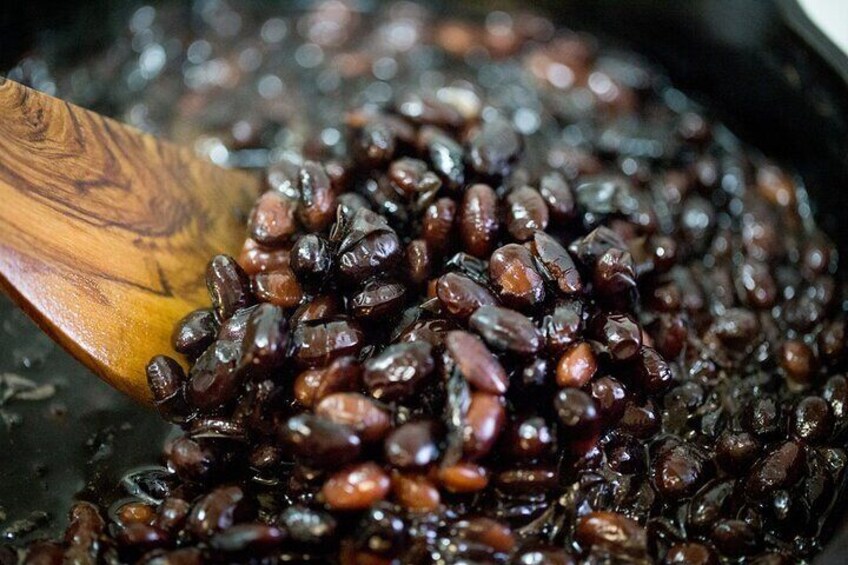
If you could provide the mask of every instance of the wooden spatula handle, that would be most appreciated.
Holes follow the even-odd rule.
[[[170,328],[186,311],[208,303],[203,277],[206,261],[217,252],[236,253],[244,236],[243,220],[259,184],[254,177],[240,171],[224,170],[194,155],[191,151],[0,77],[0,284],[45,331],[115,387],[136,398],[148,399],[143,367],[153,354],[170,351]]]

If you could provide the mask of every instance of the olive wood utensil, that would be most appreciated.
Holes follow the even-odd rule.
[[[170,337],[175,322],[191,310],[209,303],[204,278],[207,261],[216,253],[237,253],[244,238],[243,219],[258,191],[258,179],[242,171],[223,169],[195,155],[191,149],[174,145],[128,126],[0,77],[0,286],[49,335],[113,387],[141,401],[150,401],[144,369],[152,355],[172,352]]]

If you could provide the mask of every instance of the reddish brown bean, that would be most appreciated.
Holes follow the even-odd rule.
[[[441,501],[439,492],[435,485],[424,476],[396,474],[392,480],[392,490],[395,500],[403,507],[412,512],[432,512],[439,508]]]
[[[481,391],[499,395],[505,393],[509,384],[508,376],[497,358],[491,353],[480,339],[468,332],[456,330],[448,333],[445,340],[445,344],[461,373],[470,384]]]
[[[497,196],[490,186],[483,184],[474,184],[466,190],[459,212],[459,230],[464,250],[471,255],[483,258],[489,255],[494,247],[499,229]]]
[[[294,200],[277,191],[268,191],[261,195],[255,204],[248,221],[248,230],[251,238],[255,243],[272,248],[277,247],[289,240],[298,231],[295,219],[295,211],[299,204]]]
[[[523,246],[516,244],[507,244],[493,252],[489,262],[489,276],[496,291],[501,301],[506,305],[517,310],[524,311],[531,309],[543,301],[545,297],[545,288],[544,281],[536,269],[530,252]]]
[[[436,287],[437,297],[449,314],[461,320],[467,319],[481,306],[498,304],[495,297],[484,287],[475,282],[466,276],[455,273],[448,273],[437,280]]]
[[[367,462],[347,468],[331,476],[324,484],[321,490],[321,495],[328,506],[333,509],[346,511],[366,509],[376,502],[383,499],[388,494],[391,484],[389,476],[375,463]]]
[[[467,459],[475,460],[485,456],[491,451],[503,428],[506,414],[503,401],[498,395],[480,392],[474,392],[471,397],[465,420],[466,422],[463,432],[464,437],[463,454]]]
[[[560,358],[557,366],[556,377],[557,384],[562,387],[566,387],[581,388],[589,382],[597,370],[597,361],[590,345],[585,341],[574,346],[564,353]]]
[[[506,223],[507,229],[512,237],[519,242],[524,242],[530,240],[537,230],[544,231],[548,225],[549,215],[547,206],[541,195],[534,189],[528,186],[523,186],[507,194],[506,202]]]
[[[372,442],[383,438],[389,431],[391,424],[388,412],[379,406],[370,398],[356,392],[341,392],[325,396],[315,407],[315,414],[331,421],[351,427],[365,442]]]

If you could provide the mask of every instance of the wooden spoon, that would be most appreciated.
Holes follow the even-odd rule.
[[[244,172],[223,169],[195,155],[192,150],[166,142],[135,129],[0,77],[0,285],[43,330],[113,387],[141,401],[150,401],[144,369],[152,355],[172,352],[170,338],[175,322],[194,308],[209,304],[204,278],[207,261],[216,253],[237,253],[244,238],[243,220],[258,191],[258,179]]]

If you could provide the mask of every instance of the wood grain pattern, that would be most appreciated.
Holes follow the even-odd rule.
[[[0,284],[47,333],[114,387],[140,400],[150,400],[143,368],[152,355],[171,352],[170,335],[175,321],[192,309],[209,303],[204,281],[205,263],[217,252],[237,253],[245,235],[242,220],[258,191],[258,180],[247,173],[220,168],[195,156],[193,152],[0,77]]]

